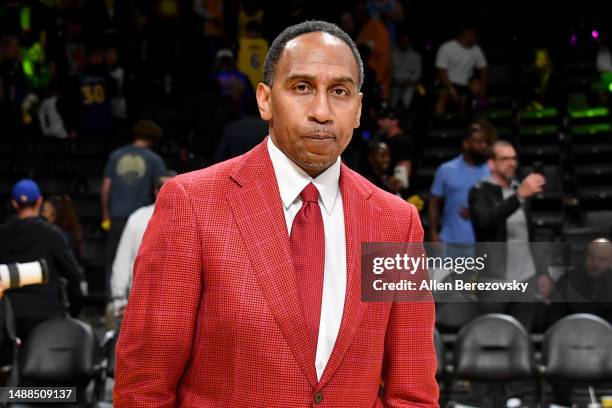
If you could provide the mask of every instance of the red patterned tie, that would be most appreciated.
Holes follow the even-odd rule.
[[[317,345],[322,297],[325,257],[325,245],[324,226],[318,200],[319,192],[313,184],[309,183],[301,193],[303,204],[293,221],[290,238],[291,250],[296,273],[297,282],[307,326],[315,350]]]

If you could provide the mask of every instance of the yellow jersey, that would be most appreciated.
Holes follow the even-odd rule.
[[[256,89],[258,83],[262,82],[263,78],[264,61],[268,51],[268,44],[266,40],[262,38],[256,38],[242,37],[239,41],[238,68],[240,71],[247,75],[254,89]]]

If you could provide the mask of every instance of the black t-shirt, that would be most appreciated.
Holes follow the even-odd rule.
[[[393,138],[381,136],[378,137],[378,141],[386,143],[390,149],[391,159],[389,169],[389,173],[391,176],[397,163],[406,160],[413,161],[414,149],[412,141],[405,133],[401,133]]]
[[[82,273],[65,236],[58,228],[40,217],[21,219],[15,217],[0,227],[0,263],[22,263],[45,259],[49,269],[49,281],[45,284],[25,286],[21,288],[11,289],[5,292],[12,304],[15,318],[21,318],[42,319],[60,317],[66,313],[62,297],[62,277],[67,280],[71,315],[77,315],[82,303],[82,295],[80,284],[83,279]]]

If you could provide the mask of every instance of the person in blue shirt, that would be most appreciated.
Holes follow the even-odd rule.
[[[162,136],[162,130],[156,123],[150,120],[143,119],[136,122],[132,131],[134,140],[131,144],[118,148],[111,153],[104,168],[104,176],[101,188],[101,197],[103,221],[101,225],[103,229],[108,231],[106,256],[106,291],[110,294],[110,278],[116,251],[124,228],[130,215],[138,209],[154,202],[153,187],[157,179],[166,173],[166,167],[164,161],[153,149],[158,143]]]
[[[472,124],[463,139],[462,152],[459,156],[442,164],[436,172],[432,186],[428,209],[430,238],[432,242],[459,243],[474,243],[475,239],[468,208],[468,193],[471,187],[484,177],[491,174],[486,162],[488,149],[494,138],[482,124],[478,122]],[[440,216],[441,208],[442,212],[441,228],[438,232]]]

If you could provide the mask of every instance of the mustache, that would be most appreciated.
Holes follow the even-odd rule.
[[[331,129],[327,128],[310,128],[301,134],[305,137],[309,137],[321,139],[328,138],[336,138],[336,135]]]

